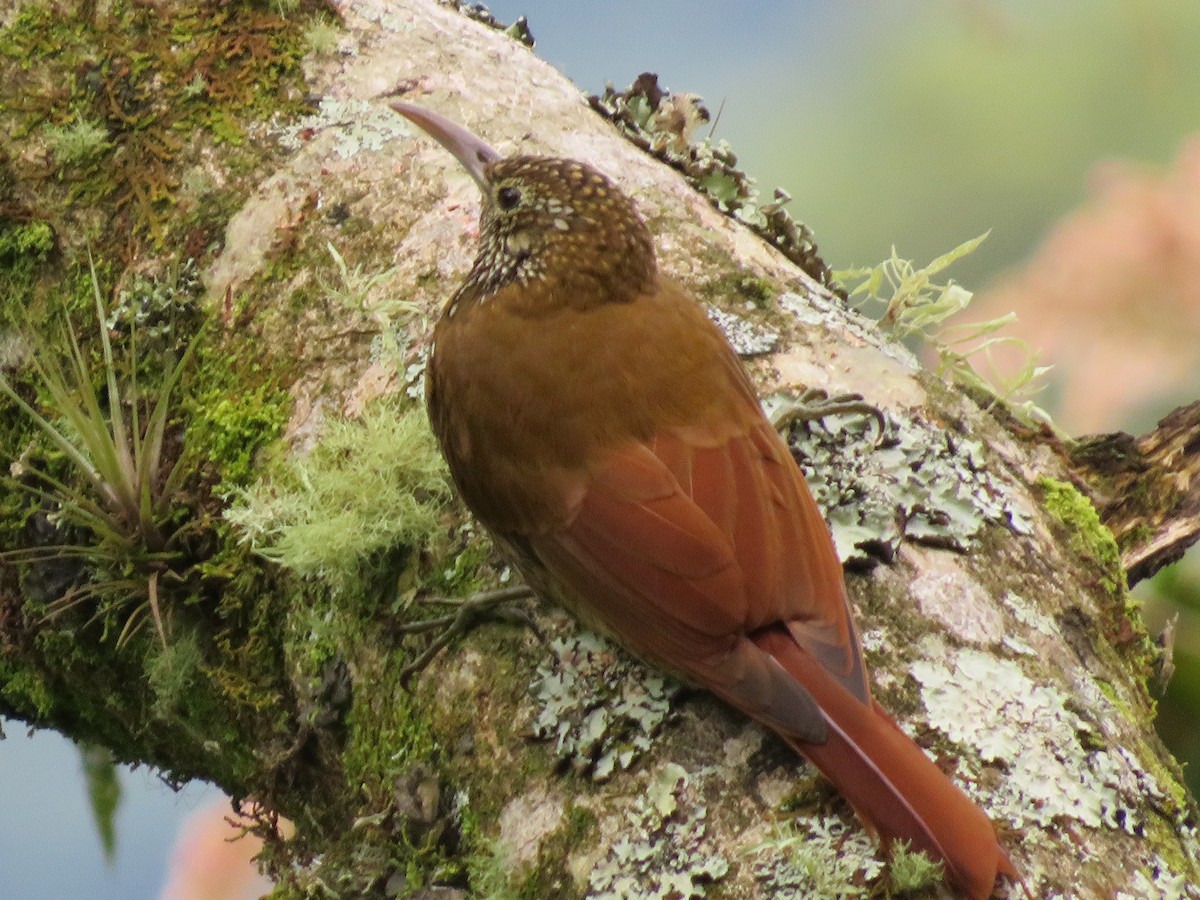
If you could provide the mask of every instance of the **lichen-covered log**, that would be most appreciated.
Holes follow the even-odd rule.
[[[843,896],[865,886],[897,891],[929,880],[916,860],[877,858],[853,814],[776,740],[714,702],[649,672],[549,608],[525,604],[537,632],[514,620],[483,624],[405,684],[405,670],[426,645],[404,623],[452,610],[429,602],[500,586],[512,578],[449,495],[417,402],[430,323],[472,261],[477,190],[439,149],[411,133],[382,99],[396,93],[455,117],[504,152],[552,153],[589,160],[634,196],[656,235],[663,267],[712,307],[768,395],[857,392],[885,413],[886,428],[852,411],[790,428],[790,439],[835,530],[880,700],[997,821],[1015,861],[1038,896],[1184,896],[1200,882],[1195,805],[1154,733],[1148,681],[1157,652],[1129,601],[1119,550],[1050,437],[1019,428],[933,377],[825,285],[826,271],[804,233],[773,202],[757,206],[728,151],[688,145],[695,106],[643,79],[635,92],[587,100],[512,33],[434,0],[368,1],[287,11],[201,0],[152,8],[120,1],[71,9],[0,2],[0,294],[7,340],[0,442],[13,465],[0,493],[5,563],[0,580],[0,713],[159,767],[170,779],[207,778],[245,801],[281,896],[411,896],[436,886],[480,896]],[[80,420],[102,446],[160,436],[161,452],[133,459],[132,507],[102,489],[123,471],[62,447],[79,435],[69,405],[92,382],[100,416]],[[79,332],[81,370],[55,323],[64,310]],[[82,372],[63,397],[47,386],[56,371]],[[98,292],[114,352],[107,361],[96,325]],[[277,813],[296,823],[293,839],[275,832]],[[31,345],[60,369],[30,366]],[[160,374],[186,353],[177,384]]]

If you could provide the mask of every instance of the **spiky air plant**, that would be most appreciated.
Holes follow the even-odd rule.
[[[48,607],[48,619],[90,600],[96,603],[95,619],[130,606],[116,641],[119,648],[138,632],[149,615],[165,648],[169,634],[160,599],[160,580],[174,576],[181,553],[178,543],[186,527],[179,524],[181,509],[175,502],[184,473],[177,460],[169,462],[163,453],[173,396],[194,344],[165,368],[161,384],[144,399],[137,383],[138,357],[132,337],[126,361],[129,375],[123,387],[106,322],[103,296],[89,256],[90,275],[102,353],[102,391],[97,389],[93,369],[65,317],[53,343],[31,332],[29,362],[46,398],[47,416],[23,398],[6,376],[0,372],[0,390],[24,412],[65,458],[72,473],[60,478],[23,460],[9,478],[10,483],[40,499],[59,537],[70,535],[65,543],[46,542],[2,554],[11,563],[77,563],[82,573]]]

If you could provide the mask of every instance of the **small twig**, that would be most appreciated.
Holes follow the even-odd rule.
[[[776,411],[771,418],[771,424],[778,431],[783,431],[795,424],[817,421],[831,415],[861,415],[874,419],[878,426],[877,447],[885,440],[888,429],[888,422],[883,410],[864,400],[861,394],[853,393],[838,394],[832,397],[823,389],[810,388],[799,398]]]
[[[440,631],[425,650],[401,671],[401,683],[405,684],[428,665],[436,655],[456,637],[469,631],[480,619],[494,611],[496,607],[508,602],[534,597],[533,590],[524,584],[478,593],[463,599],[433,598],[417,600],[422,606],[440,606],[456,608],[456,612],[398,626],[396,630],[402,634],[419,634],[431,631]],[[531,619],[526,615],[525,623],[541,636]]]

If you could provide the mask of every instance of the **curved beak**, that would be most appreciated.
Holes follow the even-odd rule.
[[[444,117],[425,109],[402,102],[389,103],[391,108],[411,121],[444,146],[462,165],[486,194],[488,190],[488,183],[483,172],[486,166],[502,158],[500,154],[469,131]]]

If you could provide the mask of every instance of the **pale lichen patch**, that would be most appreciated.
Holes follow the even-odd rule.
[[[1185,900],[1185,898],[1200,898],[1200,885],[1189,883],[1186,875],[1174,874],[1161,858],[1156,857],[1152,862],[1150,870],[1139,870],[1133,874],[1128,889],[1116,892],[1116,900],[1141,900],[1152,897],[1164,900]]]
[[[720,309],[711,305],[706,305],[705,310],[708,316],[722,331],[740,357],[758,356],[770,353],[775,350],[780,340],[780,334],[741,316]]]
[[[766,733],[758,726],[754,724],[747,724],[740,732],[723,743],[723,764],[730,769],[744,769],[749,763],[752,756],[761,750]]]
[[[877,855],[870,839],[860,827],[848,825],[837,817],[796,819],[793,823],[777,825],[766,839],[747,852],[755,858],[751,868],[763,895],[786,900],[864,897],[870,894],[867,887],[883,870],[884,865]]]
[[[941,552],[924,550],[909,543],[902,552],[917,561],[916,574],[911,583],[911,594],[918,604],[923,615],[939,622],[951,633],[963,640],[983,644],[1003,640],[1005,625],[1003,614],[990,602],[981,585],[964,570],[958,558]]]
[[[1092,828],[1118,828],[1130,834],[1141,834],[1145,828],[1141,808],[1147,798],[1163,796],[1153,777],[1138,767],[1134,756],[1122,749],[1096,749],[1103,739],[1090,724],[1073,711],[1072,697],[1052,685],[1036,683],[1015,663],[969,648],[950,654],[949,665],[925,659],[913,663],[912,674],[918,681],[930,724],[956,742],[973,748],[984,762],[1003,766],[1007,772],[1002,784],[986,793],[992,814],[1021,829],[1058,827],[1068,818]]]
[[[1030,523],[1009,500],[1012,490],[989,471],[981,442],[955,433],[916,414],[888,410],[888,430],[880,437],[876,419],[870,415],[836,414],[792,425],[787,439],[828,522],[841,560],[863,562],[875,557],[891,560],[903,540],[966,552],[976,546],[985,527],[996,523],[1023,535],[1030,532]]]
[[[1058,631],[1052,618],[1038,610],[1031,601],[1012,591],[1008,591],[1001,599],[1004,604],[1010,611],[1015,619],[1028,630],[1033,630],[1045,636],[1050,637],[1057,635]]]
[[[919,361],[901,342],[885,339],[877,324],[872,320],[852,310],[848,310],[840,300],[814,292],[801,293],[787,292],[778,297],[780,306],[802,323],[815,327],[834,328],[846,335],[849,343],[869,348],[886,356],[896,365],[896,372],[901,373],[915,385],[915,375],[921,368]]]
[[[587,896],[601,900],[682,900],[706,895],[708,885],[724,876],[729,870],[728,860],[711,852],[706,839],[708,810],[699,801],[689,775],[680,765],[669,763],[656,773],[627,816],[628,828],[615,840],[606,856],[597,863],[590,876]]]
[[[588,772],[595,781],[603,781],[619,769],[627,769],[637,757],[650,748],[654,735],[672,714],[671,703],[682,687],[674,680],[651,671],[621,649],[593,633],[582,630],[551,641],[552,659],[540,665],[530,690],[539,709],[531,729],[536,737],[555,742],[554,752],[578,771]]]
[[[401,117],[386,106],[372,103],[361,99],[326,96],[321,99],[317,111],[294,122],[279,123],[275,132],[281,146],[289,150],[295,151],[316,140],[327,140],[331,142],[331,150],[339,159],[347,160],[361,151],[378,152],[392,139],[413,133]]]

